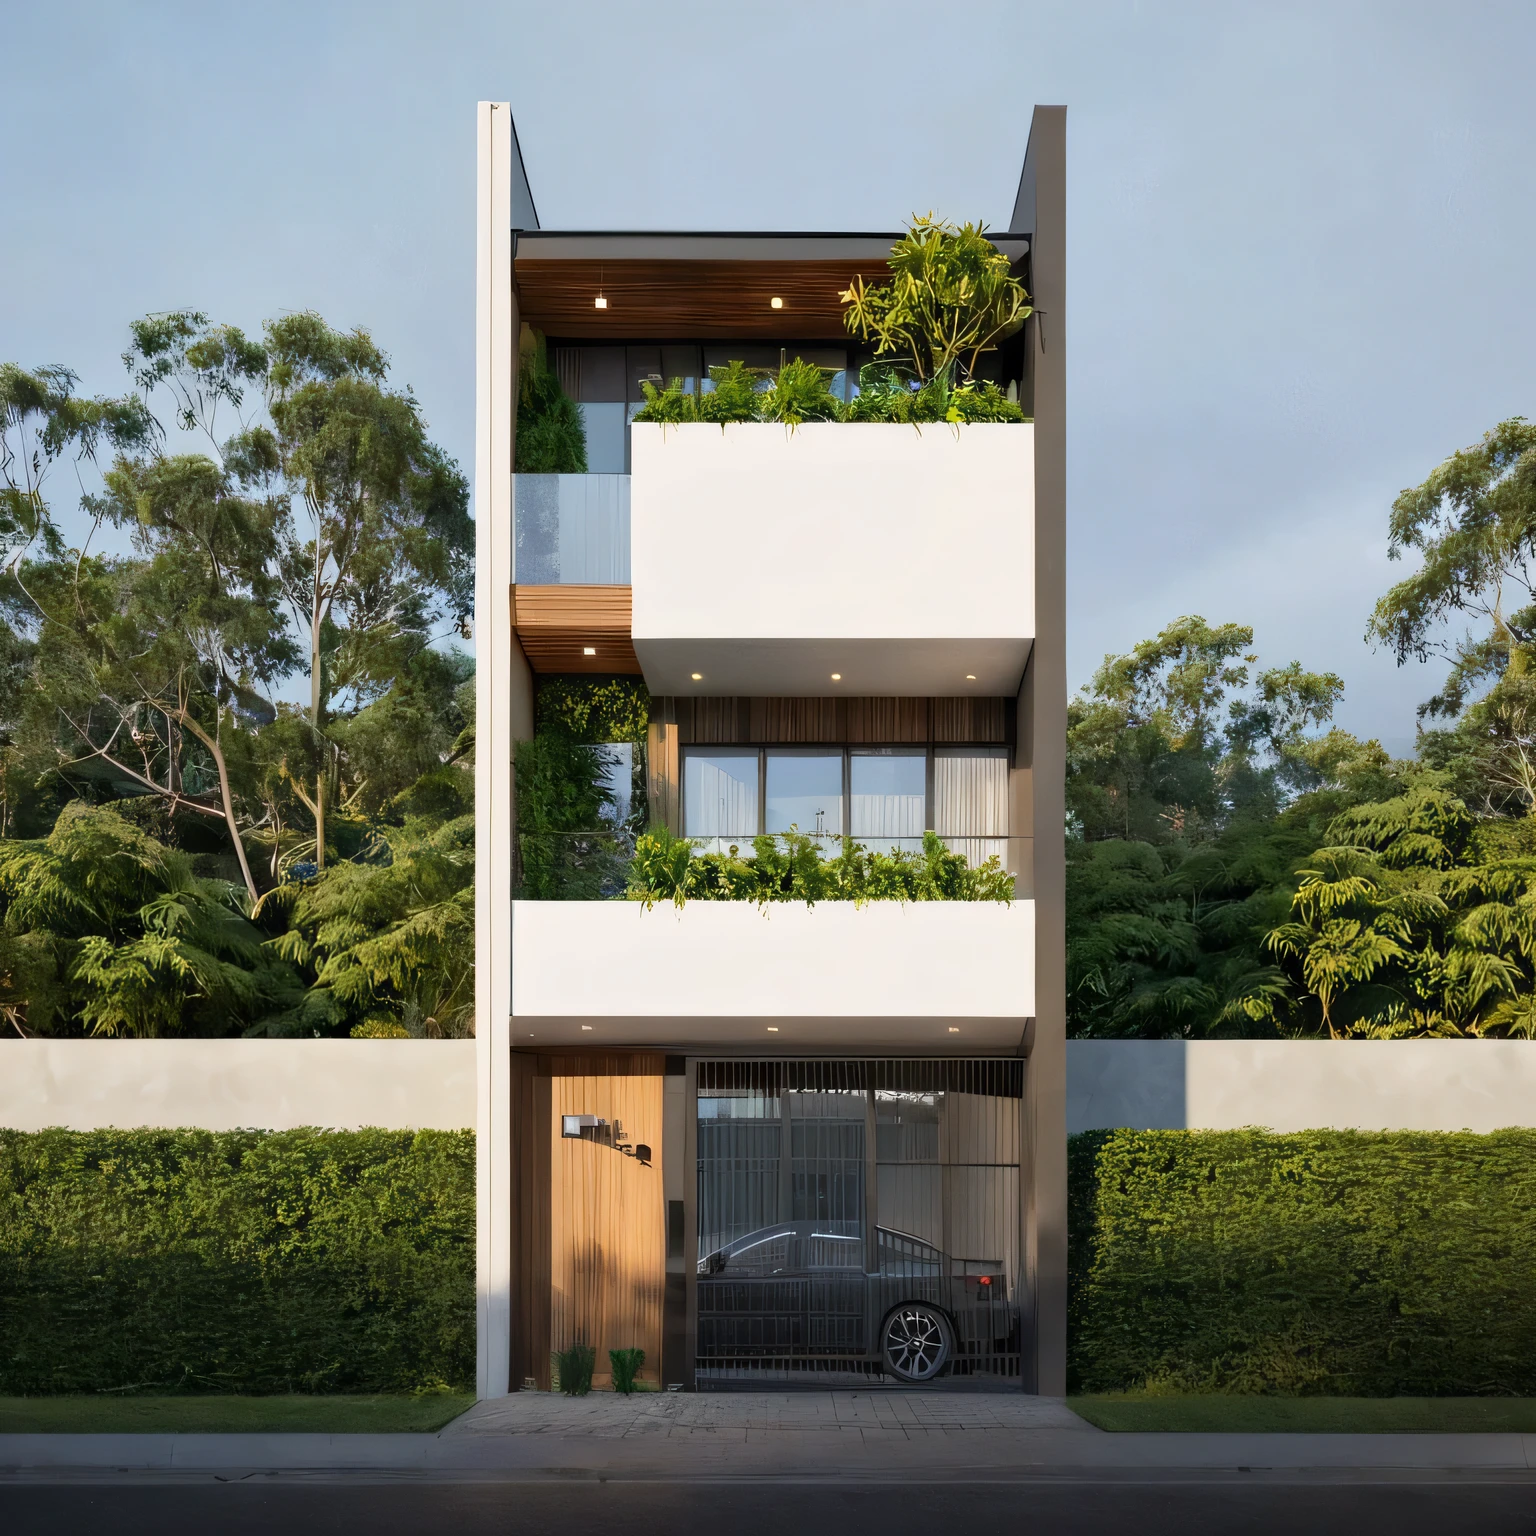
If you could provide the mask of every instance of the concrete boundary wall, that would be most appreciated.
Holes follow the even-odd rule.
[[[208,1129],[321,1127],[470,1128],[476,1124],[474,1041],[237,1040],[201,1041],[0,1041],[0,1129],[197,1126]],[[1069,1041],[1067,1048],[1067,1131],[1100,1128],[1232,1128],[1255,1125],[1283,1131],[1319,1128],[1474,1130],[1536,1125],[1536,1041],[1277,1042]]]
[[[1072,1041],[1068,1042],[1067,1126],[1069,1133],[1096,1128],[1176,1128],[1223,1129],[1260,1125],[1278,1131],[1328,1128],[1486,1131],[1515,1126],[1536,1126],[1536,1042],[1432,1040],[1384,1041]]]
[[[56,1126],[74,1129],[167,1127],[290,1129],[301,1126],[466,1129],[475,1126],[475,1041],[226,1039],[222,1040],[0,1040],[0,1128],[30,1131]]]

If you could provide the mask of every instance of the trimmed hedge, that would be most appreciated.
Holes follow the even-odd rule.
[[[1536,1394],[1536,1130],[1509,1130],[1491,1134],[1316,1132],[1283,1134],[1244,1132],[1096,1131],[1071,1138],[1069,1149],[1071,1389],[1377,1396]]]
[[[75,1132],[52,1130],[34,1134],[0,1130],[0,1395],[109,1391],[285,1393],[473,1390],[475,1351],[475,1159],[471,1132],[166,1130]]]

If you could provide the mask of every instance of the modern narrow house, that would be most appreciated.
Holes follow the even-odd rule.
[[[1035,108],[1011,219],[988,235],[1030,295],[1034,314],[982,364],[1026,419],[969,423],[636,421],[650,386],[703,395],[733,363],[767,383],[796,358],[818,368],[836,400],[851,400],[872,354],[847,332],[841,295],[858,278],[879,283],[900,228],[875,233],[578,231],[541,228],[507,103],[481,103],[478,122],[477,424],[479,1379],[482,1396],[550,1384],[555,1355],[590,1345],[600,1386],[613,1350],[642,1349],[641,1385],[699,1391],[753,1383],[951,1384],[1053,1394],[1064,1392],[1066,1305],[1064,950],[1064,108]],[[577,828],[616,852],[579,899],[534,895],[526,867],[536,835],[518,821],[517,750],[545,728],[541,689],[579,690],[582,679],[644,683],[644,735],[599,747],[609,790],[601,827]],[[993,874],[989,899],[635,900],[622,872],[636,835],[670,833],[673,857],[749,860],[768,834],[828,860],[848,850]],[[587,473],[516,473],[519,369],[556,377],[584,426]]]

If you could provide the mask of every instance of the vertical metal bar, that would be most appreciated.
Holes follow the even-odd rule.
[[[864,1198],[865,1273],[873,1273],[877,1267],[876,1227],[878,1218],[877,1203],[877,1123],[876,1090],[873,1083],[874,1073],[870,1072],[871,1081],[866,1089]]]
[[[686,1297],[686,1318],[683,1381],[684,1390],[695,1391],[698,1312],[697,1276],[698,1260],[698,1062],[690,1058],[685,1067],[684,1119],[684,1258]]]
[[[793,1183],[793,1141],[787,1063],[772,1063],[769,1081],[777,1084],[780,1113],[779,1198],[778,1221],[794,1220]]]

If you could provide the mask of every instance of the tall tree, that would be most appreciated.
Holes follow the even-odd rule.
[[[280,583],[303,635],[309,698],[312,792],[301,792],[315,824],[315,863],[325,867],[327,803],[334,799],[340,771],[337,747],[328,730],[334,700],[347,693],[355,709],[384,694],[443,619],[464,630],[472,605],[472,535],[464,476],[431,440],[413,393],[388,386],[388,360],[365,330],[337,331],[311,312],[268,322],[258,344],[233,327],[212,327],[201,313],[179,312],[138,322],[127,359],[143,389],[171,391],[182,427],[202,431],[244,493],[271,506],[278,544],[270,570]],[[227,404],[239,416],[238,430],[220,443],[215,415]],[[257,388],[264,411],[243,413],[250,389]]]

